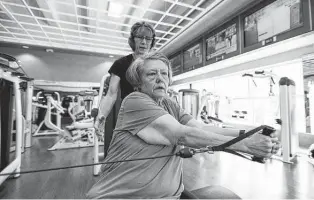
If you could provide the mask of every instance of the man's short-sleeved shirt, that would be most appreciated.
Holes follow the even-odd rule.
[[[134,91],[133,87],[132,86],[126,79],[126,72],[130,65],[132,64],[133,60],[133,55],[131,54],[128,55],[119,59],[115,61],[111,67],[108,72],[111,74],[113,74],[117,75],[120,79],[121,98],[122,99],[123,99],[128,95]]]
[[[103,165],[103,172],[100,179],[91,189],[86,196],[92,198],[156,198],[179,198],[183,190],[182,175],[182,158],[174,156],[157,159],[118,163]],[[168,114],[172,115],[180,124],[185,124],[193,117],[183,111],[177,103],[167,98],[166,97],[159,106],[151,97],[143,93],[137,92],[133,92],[125,98],[121,105],[115,130],[109,149],[108,154],[105,161],[109,161],[140,158],[174,154],[180,149],[180,146],[152,145],[145,142],[136,134],[159,117]]]

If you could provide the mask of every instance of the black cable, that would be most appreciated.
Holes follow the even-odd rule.
[[[65,169],[76,168],[90,166],[104,164],[111,164],[115,163],[126,162],[144,160],[163,158],[164,157],[179,156],[183,158],[189,158],[193,156],[194,154],[198,153],[202,153],[211,151],[215,152],[216,151],[224,151],[246,158],[246,157],[238,153],[231,150],[226,150],[226,146],[227,147],[244,139],[248,137],[261,130],[269,128],[268,126],[262,125],[243,134],[223,144],[216,146],[208,148],[208,147],[197,150],[196,149],[186,148],[182,149],[178,152],[174,154],[152,157],[147,157],[135,159],[118,160],[118,161],[103,162],[88,164],[70,166],[54,168],[45,169],[37,170],[33,170],[17,172],[9,173],[4,173],[0,174],[0,176],[5,176],[10,175],[21,174],[32,173],[50,171]],[[124,130],[120,130],[118,131],[122,131]]]
[[[107,162],[103,162],[87,164],[77,165],[61,167],[52,168],[35,170],[22,171],[18,172],[8,173],[1,173],[0,176],[5,176],[9,175],[22,174],[33,173],[42,172],[59,170],[66,169],[84,167],[97,165],[104,164],[110,164],[123,162],[127,162],[144,160],[155,159],[159,158],[175,156],[177,154],[168,154],[170,155],[165,155],[153,157],[147,157],[135,159],[130,159],[114,161]]]
[[[235,138],[230,140],[227,142],[217,146],[210,148],[214,151],[223,151],[228,147],[248,137],[249,137],[254,134],[266,128],[266,126],[264,125],[257,127],[243,134],[242,134]]]

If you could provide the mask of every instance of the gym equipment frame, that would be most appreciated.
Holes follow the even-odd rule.
[[[22,145],[23,129],[22,125],[23,121],[22,116],[22,109],[20,85],[25,80],[23,80],[19,77],[20,73],[6,71],[0,68],[0,79],[3,79],[13,83],[14,92],[15,96],[16,126],[16,133],[15,154],[15,159],[8,165],[2,170],[0,174],[3,174],[16,172],[17,174],[14,175],[15,179],[21,175],[17,173],[20,172],[21,162]],[[0,185],[10,176],[8,175],[4,176],[0,176]]]

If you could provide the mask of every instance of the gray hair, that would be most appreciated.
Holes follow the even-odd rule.
[[[168,69],[169,86],[170,85],[172,84],[172,71],[171,64],[169,60],[164,54],[153,51],[137,58],[131,65],[128,69],[126,73],[126,78],[131,85],[137,90],[141,86],[142,82],[141,78],[142,74],[143,74],[145,61],[150,60],[159,60],[163,62],[167,65]]]

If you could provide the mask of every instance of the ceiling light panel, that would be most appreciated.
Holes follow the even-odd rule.
[[[21,23],[26,30],[39,31],[41,31],[41,27],[36,24],[22,23]]]
[[[17,23],[12,20],[0,19],[0,22],[2,26],[9,27],[13,27],[18,28],[19,26]]]
[[[28,16],[23,16],[15,14],[13,16],[21,23],[27,23],[36,25],[37,23],[36,24],[36,19],[32,18],[34,17]]]
[[[21,6],[23,5],[11,4],[7,4],[7,8],[13,11],[11,12],[15,14],[20,14],[27,15],[31,17],[30,13],[28,12],[27,8],[23,7]]]
[[[1,0],[2,2],[11,3],[19,4],[23,5],[23,3],[19,0]]]
[[[28,30],[28,31],[31,35],[36,36],[46,37],[46,34],[45,33],[40,31],[36,31]]]
[[[123,2],[118,2],[110,1],[109,3],[108,16],[113,17],[121,17],[122,12],[123,14],[124,7],[122,3]]]
[[[9,20],[11,19],[4,13],[6,12],[0,11],[0,19],[4,19]]]
[[[34,41],[34,38],[25,34],[15,34],[15,35],[18,39],[22,39],[29,40],[33,41],[33,45],[34,43],[33,39]],[[35,45],[37,43],[36,41]]]
[[[15,36],[7,32],[4,32],[0,31],[0,37],[3,37],[10,38]]]
[[[132,51],[127,42],[131,27],[135,22],[142,21],[146,21],[152,24],[156,30],[156,44],[155,49],[157,50],[168,44],[171,40],[181,33],[200,16],[204,14],[211,5],[220,0],[139,0],[135,1],[131,0],[47,0],[0,0],[0,38],[2,41],[26,44],[34,44],[41,46],[68,49],[94,52],[101,53],[109,53],[119,55],[126,55]],[[110,13],[110,7],[121,13],[114,13],[119,17],[112,17]]]

